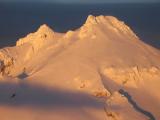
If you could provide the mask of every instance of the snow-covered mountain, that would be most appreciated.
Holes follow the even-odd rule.
[[[160,96],[159,92],[160,88],[160,51],[152,47],[141,41],[129,27],[123,22],[112,16],[97,16],[97,17],[90,15],[82,27],[74,31],[69,31],[66,33],[59,33],[55,32],[46,25],[42,25],[37,32],[30,34],[23,38],[19,39],[14,47],[7,47],[0,50],[0,115],[3,120],[37,120],[54,120],[106,120],[150,120],[160,119]]]

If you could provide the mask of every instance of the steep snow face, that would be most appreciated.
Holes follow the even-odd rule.
[[[83,47],[83,50],[75,50],[79,53],[76,54],[81,54],[92,57],[93,61],[95,58],[97,62],[98,58],[100,61],[100,63],[104,63],[107,66],[113,65],[114,66],[119,66],[119,67],[127,65],[132,66],[153,66],[151,65],[155,63],[156,67],[158,65],[159,67],[159,63],[157,58],[159,55],[159,51],[156,50],[146,45],[139,40],[139,39],[128,26],[114,17],[108,16],[100,16],[96,17],[92,16],[89,16],[85,24],[80,28],[79,33],[79,38],[84,41],[77,41],[80,43],[76,43],[77,47]],[[102,61],[102,60],[106,62],[102,62]],[[147,60],[150,59],[149,61]],[[155,62],[150,62],[153,61]]]
[[[147,99],[144,103],[141,101],[149,96],[153,101],[160,101],[160,95],[158,94],[160,81],[159,82],[160,70],[160,54],[159,50],[155,49],[139,40],[135,33],[123,22],[112,16],[97,16],[97,17],[90,15],[87,19],[83,26],[75,31],[69,31],[63,34],[54,32],[51,28],[46,25],[41,25],[37,32],[29,34],[25,37],[18,40],[15,47],[5,48],[0,50],[0,79],[4,80],[8,78],[19,82],[18,86],[21,86],[18,89],[21,95],[17,99],[23,104],[23,97],[29,101],[37,100],[35,89],[31,88],[32,91],[28,90],[28,86],[41,86],[46,89],[42,91],[50,90],[55,94],[53,95],[49,93],[44,93],[36,87],[41,93],[39,95],[45,96],[42,94],[53,96],[50,100],[46,102],[57,103],[56,96],[58,99],[67,98],[63,96],[66,92],[68,99],[81,106],[83,106],[75,110],[68,108],[66,104],[60,106],[65,110],[63,112],[53,110],[45,115],[39,115],[43,118],[46,116],[51,116],[47,119],[56,119],[67,120],[62,116],[65,112],[69,120],[78,118],[74,117],[70,114],[74,111],[76,115],[79,115],[80,120],[84,114],[88,114],[82,118],[86,120],[95,118],[99,119],[103,119],[107,118],[112,120],[117,119],[128,120],[128,116],[132,116],[135,119],[147,120],[145,114],[141,113],[134,109],[130,102],[122,95],[118,91],[121,89],[125,89],[131,93],[140,105],[142,107],[155,115],[156,119],[160,119],[159,113],[160,105],[158,104],[152,105]],[[26,108],[22,109],[24,116],[29,110],[35,117],[40,111],[31,111]],[[73,97],[77,97],[76,93],[82,97],[82,104],[84,103],[84,106],[78,102]],[[86,100],[90,100],[97,105],[96,108],[89,104]],[[42,104],[46,103],[45,99],[38,96],[41,100]],[[54,93],[55,87],[60,92]],[[31,116],[31,118],[26,117],[31,120],[35,118]],[[34,93],[28,94],[25,91]],[[104,110],[105,105],[108,111]],[[116,110],[115,106],[121,109]],[[6,111],[11,108],[6,107]],[[91,95],[94,99],[90,99]],[[14,111],[13,107],[10,111]],[[19,112],[15,112],[16,116]],[[140,93],[146,93],[143,95]],[[50,111],[50,108],[46,110]],[[125,108],[123,112],[122,108]],[[91,115],[91,118],[87,115]],[[60,93],[61,96],[57,95]],[[69,102],[68,104],[73,105]],[[24,87],[24,91],[22,87]]]

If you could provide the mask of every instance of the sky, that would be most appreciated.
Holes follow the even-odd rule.
[[[131,3],[140,2],[145,3],[152,2],[150,3],[155,2],[160,2],[160,0],[0,0],[1,1],[6,2],[4,1],[9,2],[15,2],[13,1],[17,2],[15,1],[25,2],[29,1],[38,2],[49,2],[64,3],[85,3],[83,4],[88,3]]]

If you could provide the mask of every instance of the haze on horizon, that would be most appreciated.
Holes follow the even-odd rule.
[[[160,2],[159,0],[97,0],[99,1],[95,0],[0,0],[0,2],[43,2],[48,3],[46,2],[61,3],[65,3],[63,4],[67,3],[65,4],[69,3],[67,4],[72,3],[77,3],[86,4],[90,3],[88,4],[97,3],[156,3]]]

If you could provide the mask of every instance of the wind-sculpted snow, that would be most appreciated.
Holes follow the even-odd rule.
[[[82,27],[74,31],[69,31],[65,33],[57,33],[45,24],[41,26],[36,32],[30,34],[23,38],[19,39],[14,47],[7,47],[0,50],[0,88],[6,100],[0,100],[0,116],[5,120],[20,120],[24,118],[18,113],[22,113],[26,120],[43,119],[47,116],[47,120],[51,120],[55,119],[60,120],[91,120],[98,120],[102,119],[117,120],[148,120],[147,116],[141,112],[148,113],[153,116],[151,118],[160,119],[160,106],[159,102],[160,100],[159,89],[160,82],[159,78],[160,74],[160,51],[142,42],[132,30],[123,22],[112,16],[97,16],[97,17],[90,15]],[[124,95],[119,92],[121,90],[125,90],[137,104],[139,109],[135,109],[132,103]],[[90,106],[90,97],[95,98],[94,103],[101,102],[95,107]],[[75,93],[80,93],[87,98],[87,101],[79,101],[80,97]],[[68,91],[62,95],[61,92],[54,92],[55,87],[59,91]],[[35,86],[43,86],[43,90],[33,87]],[[64,99],[65,103],[62,104],[62,101],[58,102],[58,99]],[[28,89],[26,85],[32,85],[33,88]],[[73,104],[80,104],[73,108],[72,102],[73,100]],[[17,118],[13,119],[13,112]],[[53,105],[45,105],[47,102]],[[49,94],[46,90],[50,89]],[[9,83],[14,84],[12,87]],[[29,108],[25,106],[29,104]],[[72,113],[76,114],[73,117]],[[45,98],[52,98],[46,100]],[[40,106],[45,106],[45,110],[44,108]],[[56,105],[57,110],[54,109]],[[7,117],[4,115],[8,113]],[[27,115],[29,113],[32,115]]]
[[[135,67],[125,68],[113,68],[115,67],[106,68],[104,71],[104,75],[105,73],[107,77],[108,76],[111,79],[116,81],[120,84],[122,85],[126,85],[132,87],[137,87],[137,85],[138,85],[142,82],[143,82],[147,79],[158,79],[160,75],[160,69],[156,68],[157,67],[145,68],[138,68],[136,65]]]
[[[125,35],[130,36],[128,37],[133,37],[138,38],[128,26],[124,24],[125,23],[118,20],[118,19],[112,16],[100,16],[96,17],[91,15],[89,15],[84,26],[81,27],[83,33],[86,29],[89,33],[89,31],[92,32],[96,29],[93,28],[96,27],[102,30],[105,28],[108,29],[116,34]],[[108,31],[103,31],[106,32]]]

